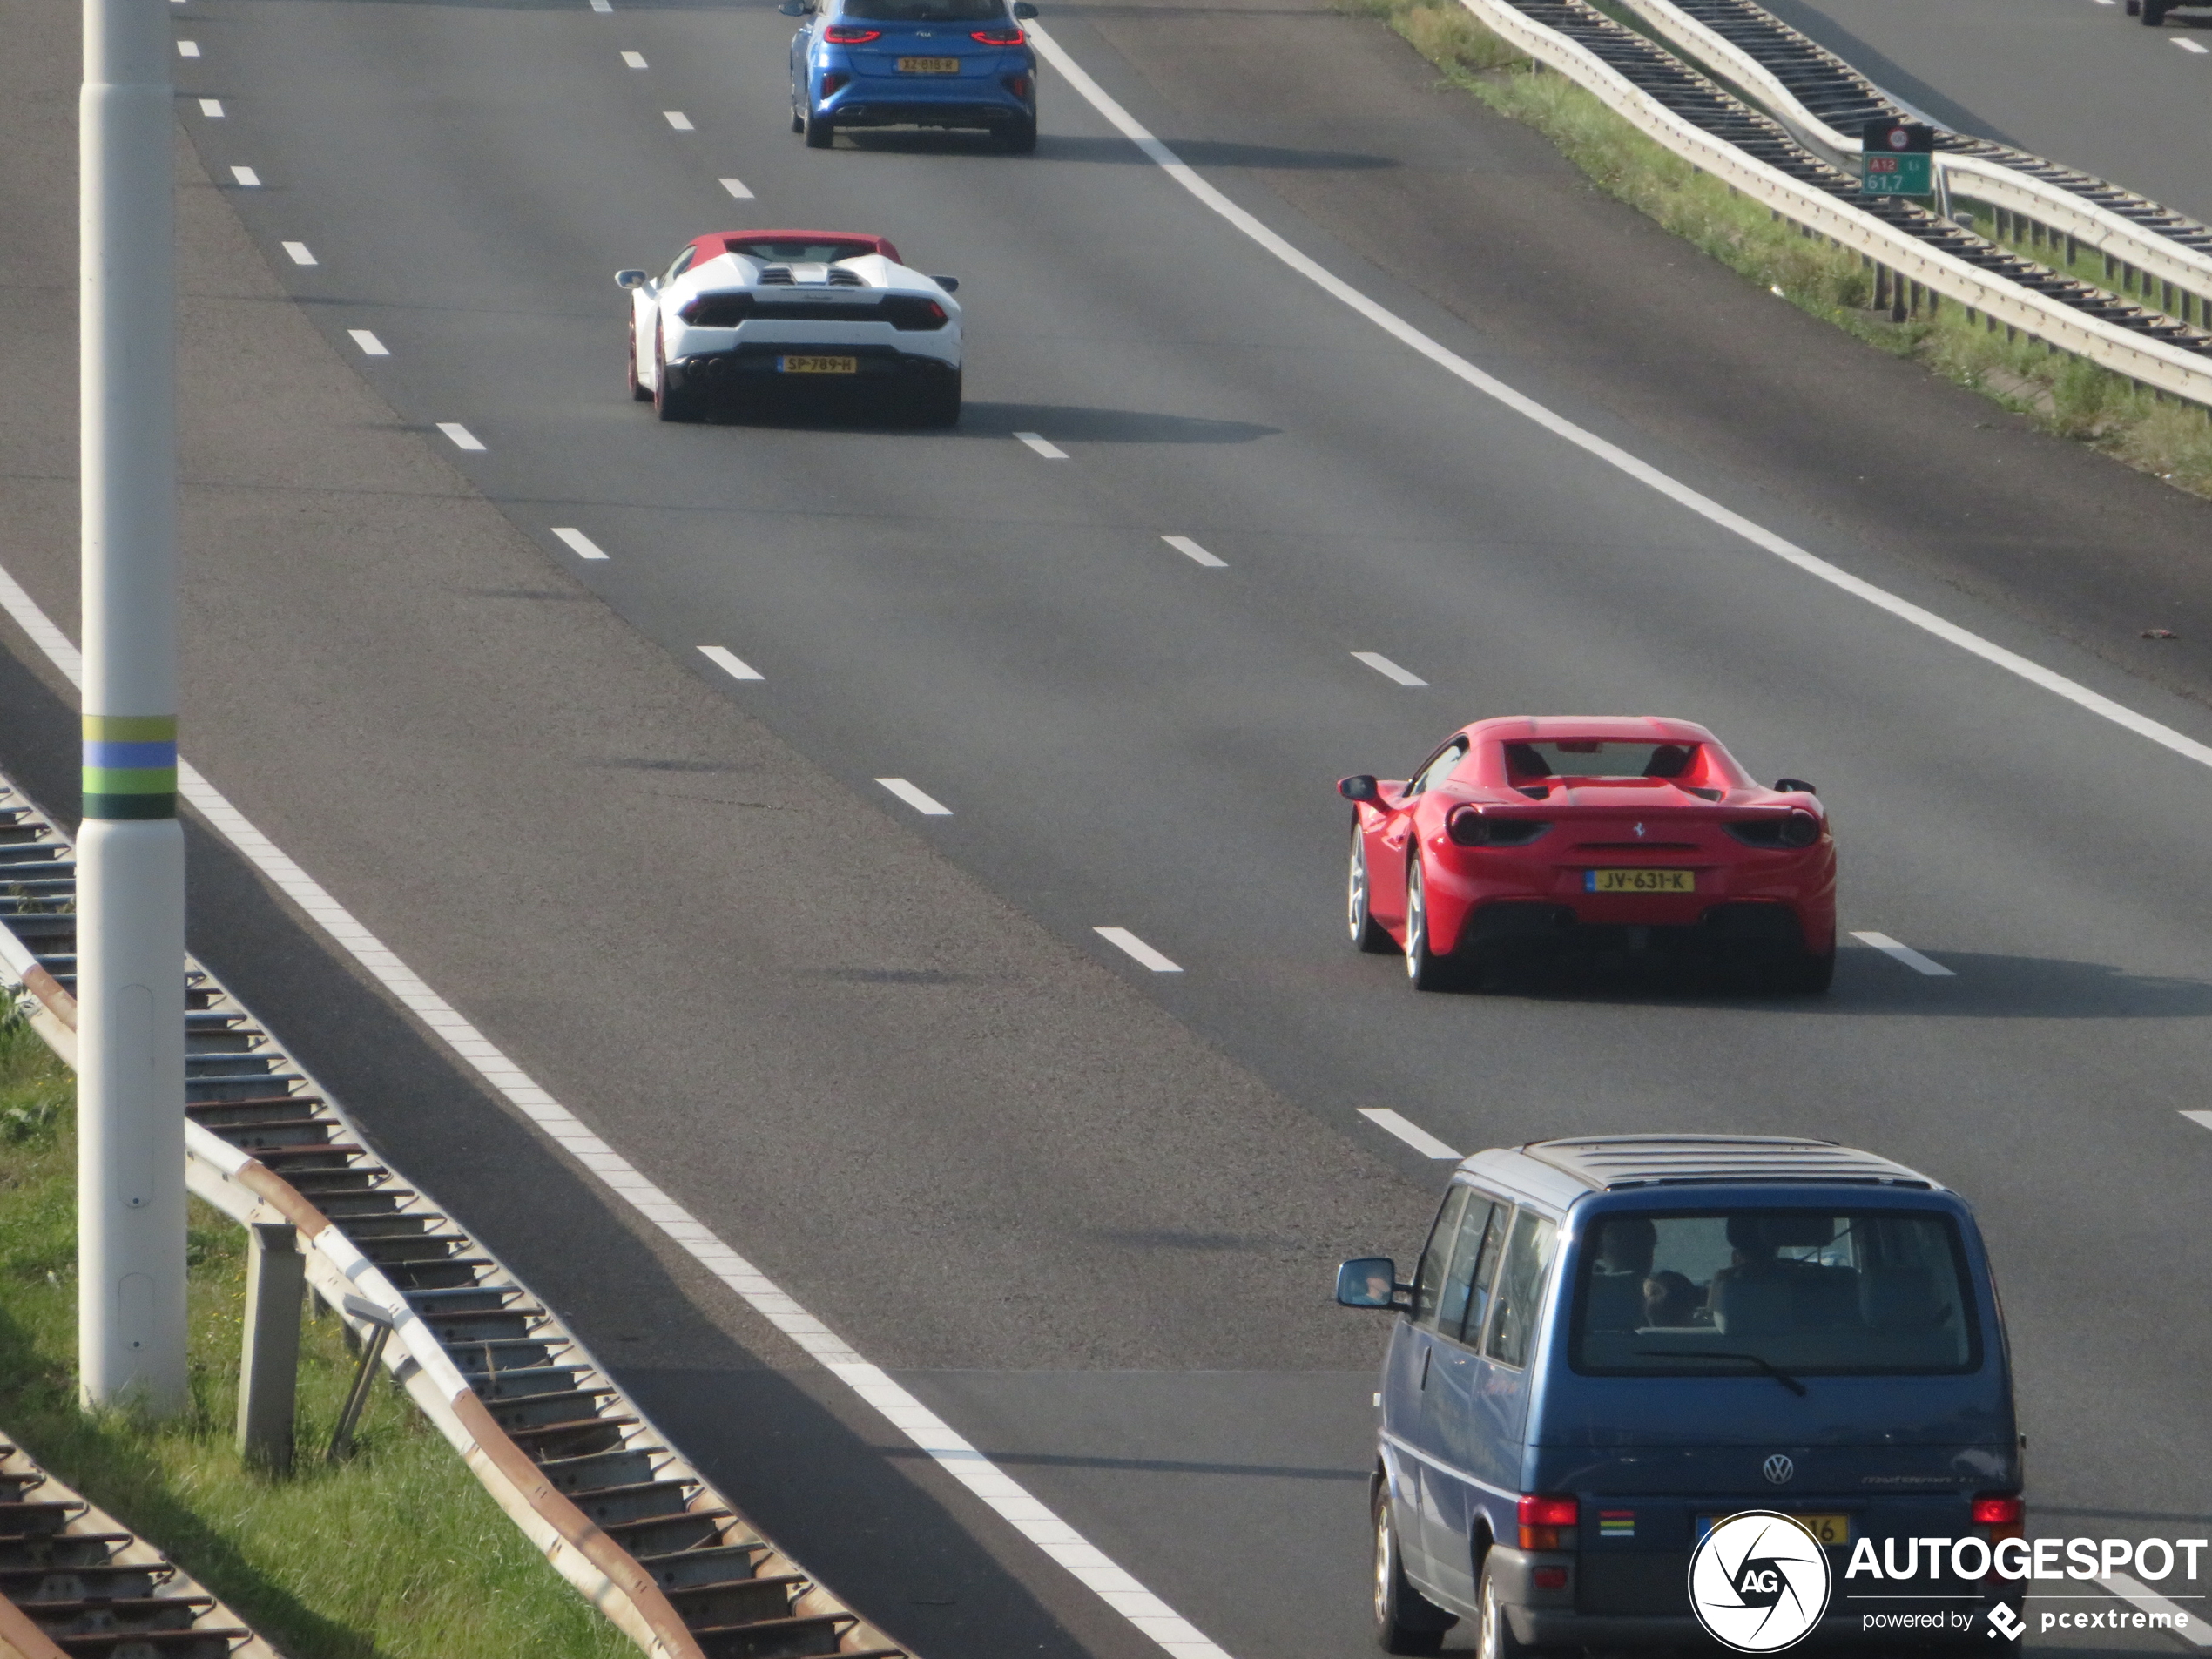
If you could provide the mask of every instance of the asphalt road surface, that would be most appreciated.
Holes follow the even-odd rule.
[[[1373,1325],[1326,1300],[1339,1256],[1414,1251],[1443,1169],[1359,1115],[1386,1106],[1460,1150],[1552,1134],[1662,1128],[1825,1134],[1930,1170],[1978,1204],[2006,1292],[2040,1530],[2177,1533],[2207,1525],[2206,1130],[2180,1114],[2204,1104],[2212,771],[1779,558],[1420,357],[1196,200],[1049,71],[1038,155],[914,134],[806,151],[786,128],[785,21],[763,4],[192,0],[177,6],[185,374],[187,756],[384,941],[625,1156],[1231,1655],[1305,1659],[1363,1651]],[[2212,738],[2212,511],[1846,341],[1595,195],[1537,138],[1453,93],[1380,25],[1309,4],[1054,6],[1054,39],[1208,181],[1356,289],[1557,415],[1840,569],[2200,741]],[[506,1108],[219,841],[194,829],[192,942],[334,1087],[387,1153],[550,1298],[697,1461],[844,1593],[927,1656],[1157,1651]],[[1845,928],[1889,934],[1952,971],[1940,978],[1854,944],[1824,1000],[1759,1000],[1626,972],[1494,996],[1420,996],[1343,938],[1339,773],[1399,773],[1474,715],[1629,710],[1708,722],[1761,775],[1814,779],[1841,826]],[[965,284],[969,406],[957,431],[926,435],[825,419],[659,428],[624,392],[618,266],[658,263],[698,231],[751,222],[871,229]],[[74,617],[72,20],[49,0],[0,0],[1,561],[57,618]],[[0,625],[1,759],[57,806],[74,799],[72,705],[24,637]],[[1154,973],[1097,928],[1124,928],[1181,970]],[[883,778],[952,809],[921,816]]]
[[[2155,30],[2125,15],[2119,0],[1766,0],[1770,10],[1842,56],[1889,91],[1962,132],[2003,141],[2108,179],[2204,222],[2212,218],[2212,9],[2172,11]]]

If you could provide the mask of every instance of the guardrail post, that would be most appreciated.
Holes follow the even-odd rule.
[[[371,1325],[371,1333],[363,1344],[357,1371],[347,1399],[342,1408],[326,1454],[327,1462],[341,1462],[351,1452],[354,1436],[391,1330],[390,1315],[381,1307],[361,1298],[347,1294],[341,1313],[363,1319]]]
[[[237,1427],[238,1449],[248,1461],[277,1471],[288,1470],[293,1464],[297,1375],[305,1261],[298,1249],[295,1231],[288,1223],[251,1223]]]

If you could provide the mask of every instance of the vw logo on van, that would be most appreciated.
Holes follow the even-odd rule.
[[[1795,1467],[1793,1460],[1785,1454],[1777,1453],[1769,1456],[1763,1464],[1763,1473],[1768,1482],[1779,1486],[1787,1484],[1794,1478]]]
[[[1740,1652],[1762,1655],[1778,1652],[1800,1642],[1816,1629],[1829,1603],[1832,1585],[1831,1566],[1818,1539],[1796,1518],[1770,1512],[1751,1511],[1730,1515],[1716,1524],[1697,1545],[1690,1561],[1688,1588],[1691,1609],[1703,1629],[1722,1644]]]

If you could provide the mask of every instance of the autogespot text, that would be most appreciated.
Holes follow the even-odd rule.
[[[1935,1537],[1884,1540],[1878,1550],[1873,1539],[1860,1538],[1844,1573],[1845,1581],[1908,1581],[1924,1578],[1957,1581],[2107,1581],[2115,1574],[2128,1572],[2138,1583],[2161,1583],[2175,1575],[2195,1581],[2208,1539],[1998,1539]],[[2192,1615],[2160,1597],[2151,1608],[2129,1606],[2039,1611],[2033,1620],[2040,1633],[2059,1630],[2186,1629]],[[1972,1611],[1946,1610],[1868,1612],[1861,1616],[1864,1631],[1966,1631],[1977,1622]],[[1993,1633],[2016,1641],[2030,1623],[2002,1603],[1986,1613]]]

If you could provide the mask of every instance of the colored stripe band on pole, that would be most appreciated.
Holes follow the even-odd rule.
[[[175,817],[177,792],[177,723],[174,716],[86,715],[83,717],[82,806],[86,819],[154,819]]]

